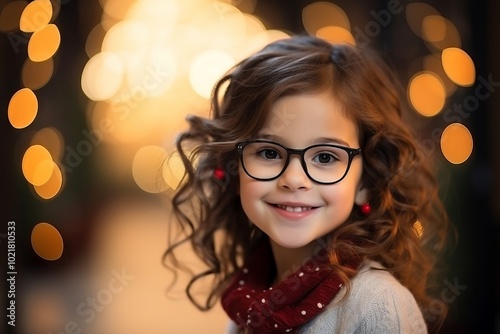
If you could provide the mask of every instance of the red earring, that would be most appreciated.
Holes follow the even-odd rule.
[[[365,203],[364,204],[360,206],[360,210],[362,214],[366,216],[370,214],[372,209],[370,204],[367,202]]]
[[[214,171],[213,174],[216,179],[221,180],[225,179],[225,172],[221,167],[217,167]]]

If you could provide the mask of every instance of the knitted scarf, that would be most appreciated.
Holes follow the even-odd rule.
[[[329,261],[327,253],[324,249],[306,262],[297,270],[290,274],[275,286],[270,286],[276,271],[271,248],[269,243],[266,239],[253,253],[222,295],[221,301],[223,309],[239,328],[247,333],[292,333],[322,312],[342,288],[343,282],[329,267]],[[357,261],[344,262],[352,268],[357,268],[361,262]]]

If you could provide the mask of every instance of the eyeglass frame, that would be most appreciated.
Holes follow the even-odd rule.
[[[235,144],[236,149],[240,155],[240,159],[243,169],[248,176],[259,181],[271,181],[280,177],[285,171],[289,164],[291,155],[299,155],[301,165],[305,173],[310,180],[318,184],[325,185],[330,185],[335,184],[344,179],[348,172],[354,158],[360,154],[361,154],[362,148],[354,148],[331,144],[317,144],[309,146],[303,149],[295,149],[289,148],[283,145],[269,140],[258,139],[256,140],[252,140],[242,141]],[[333,182],[324,182],[318,181],[311,177],[307,168],[307,164],[304,157],[306,151],[312,148],[321,147],[321,146],[332,147],[344,150],[348,153],[348,159],[346,171],[339,179]],[[243,151],[246,146],[253,143],[269,143],[283,148],[287,153],[286,161],[280,173],[273,177],[269,178],[258,178],[250,174],[245,166],[243,155]]]

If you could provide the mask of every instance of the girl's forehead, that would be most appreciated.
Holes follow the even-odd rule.
[[[321,92],[319,93],[311,93],[286,96],[277,100],[267,114],[263,127],[259,131],[260,136],[279,138],[288,142],[283,144],[291,145],[295,143],[300,146],[316,143],[321,140],[332,139],[339,142],[343,142],[349,146],[354,147],[358,147],[359,143],[358,136],[358,130],[354,121],[347,117],[341,104],[328,92]]]

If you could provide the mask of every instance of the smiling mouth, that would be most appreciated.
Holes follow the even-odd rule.
[[[314,207],[302,206],[292,206],[277,204],[275,204],[276,207],[284,210],[290,212],[301,212],[308,211],[314,209]]]

